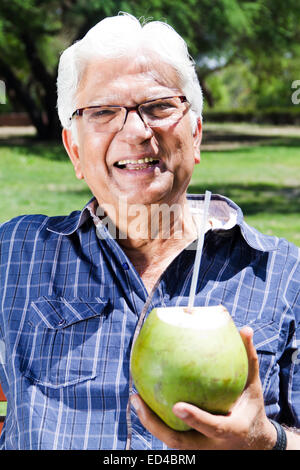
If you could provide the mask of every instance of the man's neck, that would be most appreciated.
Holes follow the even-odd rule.
[[[168,208],[164,205],[164,211],[159,213],[157,208],[147,213],[147,218],[141,218],[139,221],[130,219],[128,225],[127,238],[118,238],[118,242],[140,275],[149,292],[153,286],[167,267],[181,251],[189,245],[197,236],[197,231],[191,214],[187,204],[180,208],[176,207],[176,212],[168,213]],[[141,226],[141,234],[137,230],[133,230]]]
[[[129,205],[118,212],[116,222],[118,229],[118,242],[124,249],[135,250],[142,253],[146,253],[150,248],[153,254],[163,247],[181,245],[184,241],[195,237],[197,233],[190,210],[189,205],[185,197],[180,200],[172,203],[150,204],[149,205],[135,204]]]

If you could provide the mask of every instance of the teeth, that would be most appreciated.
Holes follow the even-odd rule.
[[[118,165],[135,164],[140,164],[152,162],[157,160],[158,159],[150,158],[147,157],[143,159],[133,160],[121,160],[117,162]]]

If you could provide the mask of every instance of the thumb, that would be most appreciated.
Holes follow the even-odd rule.
[[[259,379],[259,363],[257,353],[253,343],[253,329],[247,326],[241,329],[240,332],[247,354],[248,358],[248,377],[246,386],[250,385]]]

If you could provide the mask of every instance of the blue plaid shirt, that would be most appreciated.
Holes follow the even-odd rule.
[[[0,226],[0,379],[8,404],[7,415],[0,441],[0,449],[126,449],[165,449],[164,444],[152,436],[140,423],[134,411],[128,404],[130,381],[129,363],[133,336],[141,314],[146,315],[157,306],[187,305],[195,252],[189,249],[183,250],[167,268],[149,296],[140,277],[123,251],[103,225],[98,234],[87,206],[81,212],[77,211],[65,217],[49,217],[42,215],[24,215],[16,218]],[[195,304],[200,306],[222,304],[227,307],[238,327],[249,324],[254,330],[254,343],[259,354],[261,378],[267,415],[289,425],[300,427],[300,355],[298,349],[300,339],[299,282],[299,249],[285,240],[263,235],[245,223],[240,209],[232,201],[214,194],[210,207],[216,206],[222,216],[225,207],[236,215],[236,221],[231,227],[221,226],[206,233]],[[190,195],[189,202],[197,206],[202,204],[204,196]]]

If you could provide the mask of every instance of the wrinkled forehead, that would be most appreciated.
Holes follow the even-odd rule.
[[[104,93],[105,88],[109,88],[114,83],[117,87],[118,80],[125,76],[134,76],[146,87],[151,82],[155,82],[160,86],[169,88],[181,92],[181,87],[180,80],[177,71],[171,65],[164,61],[159,56],[147,53],[141,53],[124,57],[114,58],[97,58],[87,61],[84,65],[77,90],[77,99],[88,90],[100,90]]]

